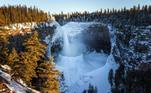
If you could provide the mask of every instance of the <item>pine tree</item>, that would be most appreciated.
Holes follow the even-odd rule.
[[[44,57],[45,53],[45,45],[42,44],[39,39],[38,34],[39,33],[35,32],[33,34],[28,37],[30,38],[26,38],[25,43],[24,41],[23,45],[25,49],[24,52],[20,54],[20,62],[17,64],[15,65],[23,65],[19,67],[21,68],[18,68],[18,71],[20,74],[21,79],[27,83],[25,84],[31,85],[31,81],[33,77],[36,77],[36,71],[35,71],[37,67],[37,63],[40,59]]]
[[[37,85],[38,89],[39,90],[43,93],[59,93],[59,83],[58,78],[59,72],[56,70],[55,69],[51,58],[50,62],[46,61],[44,61],[41,63],[40,64],[37,69],[38,83],[38,87]]]
[[[25,40],[23,44],[24,50],[24,51],[19,53],[19,58],[16,55],[16,58],[15,57],[16,54],[14,49],[13,48],[13,53],[10,54],[10,56],[9,61],[11,65],[12,61],[11,63],[12,59],[14,61],[13,62],[12,68],[14,72],[13,73],[13,78],[16,79],[22,79],[26,84],[30,86],[31,85],[31,81],[35,76],[36,78],[36,71],[35,71],[37,67],[37,62],[42,58],[44,58],[45,52],[45,45],[42,44],[39,39],[38,34],[39,33],[35,32],[34,33],[29,36],[30,37],[25,38]],[[15,59],[18,61],[16,61],[14,60],[13,59]],[[19,59],[19,62],[18,60]]]
[[[24,72],[24,66],[25,66],[18,55],[17,55],[15,50],[13,50],[11,54],[10,52],[9,58],[10,56],[8,63],[8,65],[10,65],[12,69],[12,79],[18,80],[16,79],[22,79],[22,77],[24,73],[23,70]],[[19,58],[19,59],[18,60],[18,58]],[[14,59],[15,59],[15,60],[14,61]]]
[[[23,45],[24,45],[26,53],[27,51],[28,53],[28,54],[31,59],[31,61],[32,59],[34,63],[34,61],[37,62],[42,56],[43,58],[45,54],[45,50],[46,48],[44,44],[42,44],[40,40],[37,32],[34,32],[32,36],[29,36],[31,37],[26,40],[25,41]]]
[[[21,73],[20,71],[21,78],[23,79],[23,82],[24,80],[26,84],[30,86],[31,85],[31,81],[33,77],[36,77],[36,71],[35,70],[37,66],[37,62],[33,62],[35,61],[31,60],[30,55],[26,52],[24,53],[23,53],[20,55],[21,59],[20,60],[21,64],[19,64],[23,66],[20,66],[21,71],[20,69]]]
[[[8,47],[7,47],[9,43],[8,39],[8,35],[7,35],[3,32],[4,33],[0,33],[0,64],[6,64],[8,56],[8,51],[9,53]]]
[[[19,56],[15,48],[14,47],[10,53],[9,52],[8,60],[7,64],[13,68],[14,63],[18,62],[19,60]]]
[[[8,25],[13,23],[17,23],[30,22],[39,22],[48,20],[47,15],[47,13],[43,12],[44,11],[37,9],[39,8],[31,7],[27,8],[26,6],[16,5],[18,6],[1,6],[0,9],[0,25]]]
[[[8,59],[15,59],[13,62],[13,64],[11,64],[12,70],[12,78],[16,80],[18,79],[22,79],[26,84],[30,86],[31,85],[31,81],[33,77],[36,77],[36,71],[35,70],[37,66],[37,63],[31,61],[29,56],[27,52],[23,53],[20,53],[18,57],[17,55],[16,58],[13,58],[15,54],[14,52],[9,56],[11,56],[13,57]]]

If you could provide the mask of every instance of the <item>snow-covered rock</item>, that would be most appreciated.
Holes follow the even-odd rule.
[[[23,85],[20,83],[13,80],[12,80],[10,75],[6,73],[1,70],[0,71],[0,78],[4,80],[2,81],[6,81],[4,82],[3,82],[10,90],[11,92],[18,93],[27,93],[27,91],[31,93],[40,93],[40,92],[35,90]]]

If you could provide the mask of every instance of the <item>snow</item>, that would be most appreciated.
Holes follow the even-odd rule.
[[[103,68],[105,64],[108,56],[104,54],[94,53],[94,52],[86,55],[82,55],[74,57],[69,57],[60,55],[59,59],[56,64],[56,68],[60,70],[60,71],[64,73],[65,81],[68,86],[69,86],[69,90],[70,92],[68,93],[82,93],[80,92],[76,92],[77,90],[82,91],[86,88],[84,86],[88,86],[90,82],[88,84],[89,78],[90,77],[94,76],[93,72],[97,71],[96,74],[102,73],[103,72],[104,74],[103,70],[102,72],[99,72],[99,70],[102,66]],[[92,82],[94,81],[98,82],[97,81],[95,77],[94,80],[92,78]],[[84,87],[83,89],[75,89],[76,88],[82,88],[80,87]],[[74,91],[73,91],[74,89],[76,90]],[[78,82],[83,82],[81,83]],[[98,77],[97,75],[96,77]],[[86,83],[84,82],[88,82]],[[82,83],[83,85],[81,85]],[[85,85],[83,84],[87,84]]]
[[[110,25],[108,25],[108,27],[110,35],[111,47],[111,54],[113,49],[113,48],[116,44],[116,38],[115,31],[117,30]]]
[[[109,83],[108,80],[108,74],[110,70],[110,69],[114,69],[113,70],[117,68],[117,66],[114,62],[114,59],[112,55],[110,55],[107,59],[107,61],[105,65],[101,67],[90,72],[84,74],[83,77],[80,78],[75,84],[70,87],[71,88],[69,93],[82,93],[84,89],[88,89],[89,85],[89,84],[93,85],[97,87],[97,92],[100,93],[106,93],[110,92],[110,88],[111,88]]]
[[[11,76],[10,75],[6,73],[1,70],[0,71],[0,75],[3,79],[4,77],[9,83],[11,80]]]
[[[6,27],[16,30],[17,29],[21,30],[22,29],[29,28],[33,28],[37,25],[36,24],[35,22],[27,22],[25,23],[18,23],[12,24],[8,26],[6,26]]]
[[[0,76],[6,80],[6,81],[10,83],[8,84],[6,84],[8,88],[12,91],[15,91],[15,93],[26,93],[25,88],[24,88],[18,84],[14,81],[12,80],[11,82],[11,76],[8,74],[0,70]]]
[[[64,30],[67,34],[68,33],[69,36],[72,37],[77,36],[75,35],[82,33],[80,32],[86,29],[91,25],[96,24],[101,24],[97,22],[69,22],[66,24],[62,26],[61,26],[55,21],[53,21],[50,25],[50,26],[54,26],[57,27],[55,31],[55,33],[52,39],[52,42],[55,42],[55,40],[63,36],[63,34]]]
[[[7,65],[1,65],[1,69],[2,68],[6,70],[9,70],[10,72],[11,68]]]
[[[52,21],[51,24],[48,25],[52,27],[53,26],[57,27],[61,25],[57,22],[55,21]]]
[[[28,93],[25,91],[29,90],[33,91],[35,93],[41,93],[37,91],[27,87],[21,84],[20,84],[13,80],[11,80],[11,76],[10,75],[6,73],[1,70],[0,71],[0,77],[1,77],[9,83],[5,83],[8,88],[13,92],[14,91],[16,93]]]
[[[49,44],[50,40],[50,35],[48,35],[47,37],[46,35],[44,42],[47,44]]]
[[[68,93],[81,93],[86,89],[88,89],[89,84],[96,86],[97,88],[98,93],[109,93],[111,88],[108,79],[108,75],[110,70],[113,69],[114,72],[116,70],[118,66],[115,62],[112,53],[109,56],[103,53],[99,53],[93,52],[85,53],[79,52],[81,53],[75,56],[64,55],[63,56],[61,52],[59,56],[57,59],[56,64],[56,68],[61,72],[64,74],[65,82],[68,87]],[[70,22],[65,25],[61,27],[60,25],[56,34],[54,35],[56,36],[63,36],[61,33],[61,31],[66,31],[66,33],[71,37],[75,37],[76,39],[76,35],[80,33],[84,30],[88,28],[88,27],[93,24],[97,24],[99,23],[89,22],[85,22],[87,23],[81,22]],[[111,38],[112,47],[111,50],[111,52],[116,43],[116,38],[114,34],[115,32],[115,30],[110,25],[108,26]],[[72,43],[76,43],[72,41],[71,41],[69,46],[72,47]],[[69,51],[73,53],[73,49]],[[77,44],[74,45],[77,46]],[[75,50],[77,51],[76,48]]]
[[[82,33],[80,32],[86,29],[91,25],[93,24],[97,24],[99,23],[89,22],[70,22],[68,23],[63,26],[62,25],[62,29],[68,33],[70,34],[68,35],[72,37],[75,36],[80,33]]]
[[[145,28],[151,29],[151,25],[150,25]]]
[[[88,57],[87,56],[86,54],[85,56],[81,54],[81,55],[74,57],[69,57],[60,55],[59,59],[56,64],[58,69],[64,73],[65,74],[65,78],[67,82],[67,83],[69,86],[75,83],[83,74],[91,71],[100,67],[104,65],[107,58],[107,55],[99,54],[91,54],[91,58],[89,56],[89,59],[91,59],[91,61],[84,60]],[[102,57],[102,59],[95,59],[95,56],[96,57]],[[76,75],[76,76],[73,75],[77,74]],[[92,57],[94,57],[93,59]],[[96,64],[93,64],[94,63]]]

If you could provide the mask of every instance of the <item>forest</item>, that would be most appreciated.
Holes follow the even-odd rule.
[[[43,22],[48,20],[48,14],[45,12],[35,7],[30,7],[18,5],[16,6],[1,6],[0,9],[0,26],[5,25],[14,24],[12,23],[17,23],[32,22]]]
[[[151,10],[151,6],[149,5],[145,5],[141,7],[142,6],[138,5],[136,6],[131,7],[133,8],[127,9],[126,7],[119,9],[113,9],[115,8],[111,9],[101,9],[95,12],[93,12],[91,13],[86,11],[82,13],[78,12],[68,13],[70,14],[64,14],[63,12],[59,14],[55,15],[54,15],[57,21],[62,23],[65,21],[63,20],[68,21],[75,21],[79,22],[82,21],[87,22],[92,21],[108,23],[114,24],[116,26],[127,25],[142,26],[149,25],[151,22],[150,18]]]

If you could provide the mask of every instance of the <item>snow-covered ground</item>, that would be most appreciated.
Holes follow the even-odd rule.
[[[65,81],[68,86],[72,86],[73,85],[85,75],[85,74],[97,69],[105,65],[107,59],[107,55],[95,53],[90,54],[86,55],[85,56],[81,54],[81,55],[75,57],[71,57],[65,56],[60,55],[58,60],[56,64],[58,66],[56,66],[60,71],[64,73]],[[87,60],[87,58],[89,59],[91,60]],[[97,59],[94,58],[98,57],[97,58]],[[90,56],[91,54],[91,58]],[[101,59],[98,59],[99,58]]]
[[[106,64],[101,66],[100,67],[93,70],[89,72],[85,73],[83,73],[83,74],[76,83],[75,83],[71,86],[69,88],[69,93],[82,93],[84,89],[88,89],[89,85],[90,84],[96,87],[97,89],[97,93],[109,93],[110,91],[110,87],[111,89],[108,79],[108,75],[110,70],[112,69],[116,69],[117,66],[116,65],[114,62],[114,59],[112,55],[111,55],[106,58],[108,59],[103,61],[106,61]],[[104,57],[99,58],[101,59]]]
[[[8,29],[13,29],[14,30],[19,29],[19,30],[27,28],[33,28],[37,25],[36,22],[28,22],[24,23],[20,23],[10,24],[8,27],[8,25],[3,27],[3,28]]]

